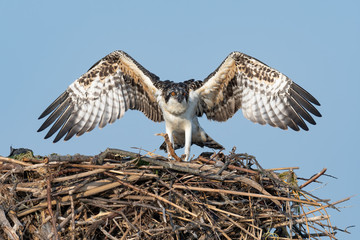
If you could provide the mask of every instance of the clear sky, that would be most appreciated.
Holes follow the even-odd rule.
[[[124,50],[150,71],[166,80],[183,81],[191,78],[202,79],[215,70],[229,53],[236,50],[253,56],[284,73],[315,96],[322,105],[319,109],[324,117],[315,119],[318,124],[310,127],[310,132],[283,131],[277,128],[255,124],[245,119],[240,111],[226,123],[211,122],[204,118],[200,120],[202,126],[214,139],[226,147],[225,154],[235,145],[238,152],[255,155],[264,168],[299,166],[297,174],[303,177],[309,177],[326,167],[327,173],[338,178],[322,177],[324,186],[314,192],[321,197],[335,201],[359,193],[359,155],[360,81],[359,77],[360,31],[360,6],[359,1],[150,1],[10,1],[1,0],[0,5],[0,24],[1,28],[0,49],[1,86],[0,103],[0,155],[8,156],[10,146],[31,148],[35,154],[46,155],[54,152],[62,154],[97,154],[109,147],[135,151],[130,147],[137,147],[152,151],[158,148],[164,139],[153,134],[165,131],[164,124],[153,123],[139,112],[129,110],[123,118],[101,130],[97,128],[91,132],[67,142],[53,144],[51,140],[44,140],[45,132],[36,132],[42,122],[37,119],[44,109],[74,81],[99,59],[117,49]],[[359,222],[359,195],[343,205],[341,211],[329,210],[333,224],[343,228],[350,225],[359,225],[351,229],[352,235],[339,234],[339,239],[360,239]],[[204,150],[194,145],[191,153],[198,154]],[[306,190],[313,190],[320,185],[312,184]]]

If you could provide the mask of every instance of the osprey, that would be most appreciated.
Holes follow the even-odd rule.
[[[240,109],[246,118],[256,123],[266,124],[283,129],[291,128],[296,131],[300,129],[309,130],[304,120],[312,124],[316,124],[310,113],[321,118],[320,112],[312,105],[321,105],[314,97],[286,76],[256,59],[243,53],[237,52],[231,52],[218,68],[202,81],[189,80],[184,82],[161,81],[159,77],[147,70],[126,53],[122,51],[114,51],[97,62],[84,74],[74,82],[40,115],[39,120],[50,114],[37,132],[41,131],[53,124],[44,139],[48,139],[56,132],[55,143],[65,136],[64,141],[68,140],[75,135],[79,136],[94,129],[98,124],[101,129],[108,123],[113,123],[116,119],[120,119],[128,109],[138,110],[142,112],[151,120],[157,122],[165,121],[166,132],[175,150],[185,146],[185,161],[189,160],[191,144],[216,149],[224,148],[214,140],[199,126],[198,118],[205,114],[208,119],[222,122],[228,120]],[[167,151],[166,143],[163,143],[160,148]]]

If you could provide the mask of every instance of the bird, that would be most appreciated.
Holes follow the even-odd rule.
[[[79,136],[94,129],[98,125],[100,129],[122,118],[127,110],[137,110],[142,112],[146,117],[155,122],[165,122],[165,130],[174,149],[184,148],[185,156],[183,161],[190,161],[190,149],[192,144],[213,149],[223,149],[223,146],[210,137],[199,124],[198,118],[205,115],[207,119],[222,122],[228,120],[241,108],[244,117],[255,123],[265,124],[285,130],[289,128],[297,131],[301,129],[308,131],[307,122],[315,126],[315,121],[311,114],[317,117],[321,117],[320,113],[314,105],[320,106],[319,101],[308,92],[285,75],[255,58],[237,51],[231,52],[220,65],[220,66],[203,80],[190,79],[183,82],[164,81],[146,69],[124,51],[116,50],[107,55],[94,64],[90,69],[76,80],[54,101],[44,111],[38,119],[48,116],[37,132],[40,132],[52,125],[44,138],[49,138],[57,132],[53,142],[57,142],[64,137],[65,142],[75,135]],[[165,142],[159,148],[169,153],[169,148]]]

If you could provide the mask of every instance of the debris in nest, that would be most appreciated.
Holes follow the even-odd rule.
[[[175,162],[163,157],[145,157],[135,153],[114,149],[109,149],[96,156],[86,156],[82,155],[64,156],[53,154],[46,157],[37,157],[26,155],[20,159],[0,157],[0,239],[173,239],[336,239],[335,232],[343,230],[331,225],[327,209],[348,200],[348,198],[332,203],[327,200],[322,200],[302,188],[314,182],[326,172],[326,168],[300,185],[294,171],[297,167],[270,169],[263,169],[254,157],[246,154],[236,154],[234,149],[229,155],[204,153],[191,162]]]

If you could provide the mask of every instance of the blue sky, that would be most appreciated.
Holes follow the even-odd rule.
[[[67,142],[53,144],[51,140],[44,140],[45,133],[36,132],[42,122],[36,119],[47,106],[94,63],[107,54],[118,49],[124,50],[150,71],[166,80],[183,81],[191,78],[202,79],[215,70],[230,52],[237,50],[255,57],[284,73],[315,96],[322,105],[319,109],[324,117],[315,119],[318,124],[310,127],[310,132],[283,131],[279,129],[252,123],[244,118],[241,112],[225,123],[212,122],[204,118],[199,121],[209,135],[226,147],[225,154],[235,145],[238,151],[255,155],[264,168],[299,166],[297,174],[303,177],[310,177],[326,166],[328,173],[338,178],[321,177],[325,185],[314,193],[334,201],[359,193],[358,177],[359,171],[359,155],[360,81],[359,77],[360,31],[360,4],[355,1],[276,1],[90,1],[0,1],[0,24],[1,28],[0,49],[1,86],[0,103],[0,155],[8,156],[10,146],[31,148],[35,154],[46,155],[51,153],[70,154],[78,153],[94,155],[109,147],[131,150],[132,146],[152,151],[158,148],[164,139],[153,135],[164,131],[164,125],[153,123],[139,112],[130,111],[125,114],[124,118],[101,130],[97,128],[91,132]],[[358,225],[349,236],[339,233],[339,239],[359,239],[359,196],[342,205],[341,213],[330,209],[333,224],[343,228],[350,225]],[[204,150],[194,146],[191,153],[198,154]],[[312,190],[319,185],[309,185],[308,190]]]

